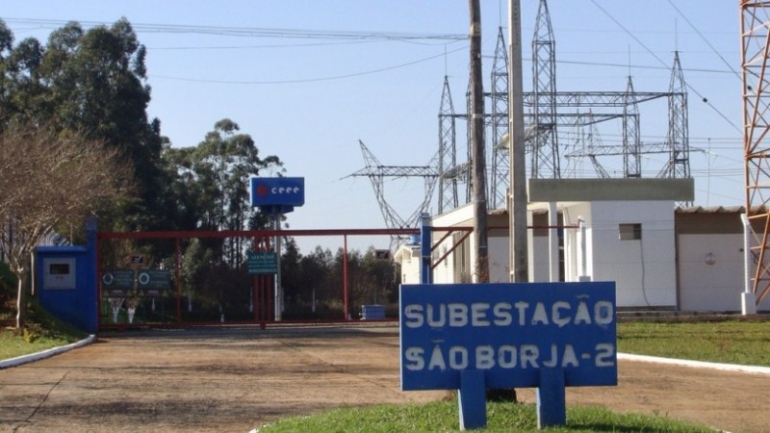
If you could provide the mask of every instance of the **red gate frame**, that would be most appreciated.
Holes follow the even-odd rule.
[[[256,230],[234,231],[168,231],[146,232],[97,232],[96,270],[96,288],[97,292],[96,301],[97,311],[101,311],[101,242],[106,240],[125,239],[175,239],[175,281],[179,281],[181,276],[180,252],[180,240],[191,238],[225,238],[234,237],[253,238],[256,245],[260,245],[260,239],[265,250],[270,249],[270,239],[277,236],[291,236],[295,237],[310,236],[343,236],[343,244],[343,312],[344,316],[340,322],[350,322],[347,258],[347,236],[385,235],[396,236],[411,236],[420,234],[420,230],[416,228],[403,228],[401,229],[327,229],[305,230]],[[255,275],[253,285],[255,305],[253,323],[258,323],[263,330],[267,324],[274,321],[270,319],[269,308],[273,302],[271,291],[266,289],[271,286],[273,277],[269,275]],[[176,284],[176,310],[177,324],[151,325],[159,327],[169,327],[182,326],[181,319],[181,286]],[[101,324],[101,313],[98,318],[98,329],[112,328]],[[183,326],[210,325],[214,323],[190,323]],[[292,321],[284,321],[281,323],[297,323]]]

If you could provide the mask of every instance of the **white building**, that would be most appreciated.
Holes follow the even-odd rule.
[[[582,278],[617,282],[617,307],[690,311],[741,311],[741,296],[745,286],[742,208],[677,208],[677,203],[691,201],[693,197],[692,179],[530,179],[528,192],[529,246],[529,281],[578,281]],[[474,280],[472,263],[475,249],[470,231],[473,226],[473,210],[470,204],[432,218],[434,248],[432,253],[434,283],[470,282]],[[509,218],[507,210],[494,210],[488,216],[489,238],[490,282],[509,282]],[[402,283],[419,283],[420,246],[403,246],[395,257],[402,265]],[[757,309],[770,311],[770,299],[765,299]],[[555,218],[549,217],[549,211],[555,213]]]

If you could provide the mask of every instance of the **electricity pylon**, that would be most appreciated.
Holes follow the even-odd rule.
[[[365,167],[345,177],[369,177],[387,227],[392,228],[413,228],[418,226],[420,215],[428,211],[438,177],[437,160],[437,155],[433,157],[427,165],[421,166],[406,166],[384,165],[379,161],[363,142],[359,140],[360,147],[365,161]],[[394,208],[386,201],[384,182],[385,178],[407,178],[409,177],[419,177],[424,179],[424,197],[417,209],[406,219],[402,218]],[[395,249],[404,239],[397,237],[391,237],[391,250]]]

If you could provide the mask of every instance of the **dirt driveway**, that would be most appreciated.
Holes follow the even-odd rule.
[[[399,391],[398,352],[398,332],[395,325],[362,326],[253,328],[245,327],[186,330],[129,331],[102,335],[97,343],[52,358],[0,371],[0,432],[139,432],[246,432],[262,424],[290,415],[305,414],[340,406],[425,401],[442,397],[444,392],[403,392]],[[701,421],[732,432],[769,432],[770,414],[766,407],[770,388],[770,377],[620,361],[619,387],[568,389],[568,404],[582,403],[604,405],[617,410],[664,414],[671,417]],[[534,394],[529,390],[520,390],[520,398],[531,401]]]

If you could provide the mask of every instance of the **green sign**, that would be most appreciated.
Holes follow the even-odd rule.
[[[137,287],[141,290],[157,291],[170,289],[171,283],[170,272],[166,270],[141,270],[137,272]]]
[[[248,270],[249,274],[277,274],[277,254],[274,252],[258,252],[248,251],[247,256]]]
[[[133,270],[127,269],[114,269],[104,272],[102,275],[102,288],[110,290],[128,290],[133,288],[134,278]]]

